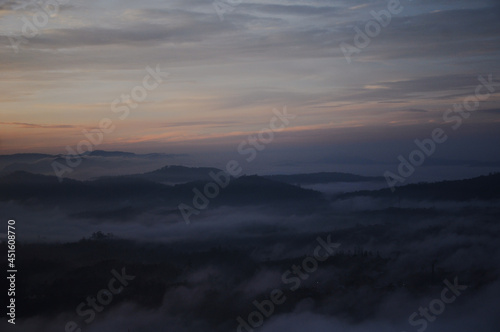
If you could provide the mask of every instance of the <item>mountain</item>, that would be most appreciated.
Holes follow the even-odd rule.
[[[212,177],[210,177],[210,173],[220,173],[220,169],[208,167],[188,167],[171,165],[173,166],[166,166],[154,171],[140,174],[135,174],[124,176],[130,178],[140,179],[167,184],[178,184],[197,181],[212,181]],[[303,174],[285,175],[281,175],[259,176],[262,178],[282,183],[297,185],[304,185],[328,183],[343,182],[381,182],[385,181],[383,177],[372,177],[362,176],[346,173],[326,172],[320,173]]]
[[[55,158],[56,156],[48,154],[30,153],[19,153],[21,154],[0,155],[0,169],[1,169],[11,164],[25,164],[34,163],[42,159],[47,158]]]
[[[174,185],[168,185],[132,176],[122,176],[103,178],[92,181],[82,181],[66,179],[60,183],[57,177],[35,174],[19,171],[0,177],[0,201],[15,201],[25,204],[43,206],[50,209],[56,207],[64,211],[71,217],[81,218],[110,219],[126,220],[143,213],[164,214],[179,213],[177,206],[182,203],[192,205],[196,189],[203,193],[208,183],[215,183],[211,181],[197,181]],[[271,208],[286,207],[286,211],[290,212],[313,208],[317,204],[326,203],[321,193],[312,190],[306,189],[256,176],[243,176],[239,178],[232,178],[225,188],[218,187],[218,194],[210,198],[210,207],[225,206],[240,206],[251,205],[266,206]],[[185,175],[186,168],[174,167],[178,176]],[[193,169],[194,174],[198,174],[201,169]],[[169,168],[158,170],[163,172]]]
[[[122,176],[128,178],[140,179],[155,182],[169,184],[175,184],[199,181],[211,181],[212,179],[209,174],[212,172],[217,173],[221,172],[220,169],[207,167],[192,167],[178,166],[172,165],[174,166],[166,166],[151,172]]]
[[[0,156],[0,162],[8,161],[14,159],[18,161],[29,161],[36,160],[47,157],[53,157],[55,156],[49,154],[31,153],[17,153],[19,154],[1,155]]]
[[[108,151],[101,150],[97,150],[84,154],[89,156],[106,157],[132,157],[137,156],[135,153],[118,151]]]
[[[314,184],[326,183],[343,182],[379,182],[384,181],[384,177],[369,177],[356,175],[347,173],[329,172],[321,172],[319,173],[302,174],[286,175],[277,175],[265,176],[265,178],[286,183],[293,184],[307,185]]]
[[[463,201],[500,199],[500,173],[495,173],[486,176],[482,176],[470,179],[438,182],[434,183],[423,183],[413,184],[397,187],[394,193],[388,188],[374,191],[360,191],[338,195],[336,198],[341,199],[362,196],[374,198],[382,198],[397,197],[415,200],[438,201]]]
[[[172,160],[181,160],[189,155],[183,154],[169,154],[161,153],[137,154],[129,152],[96,150],[96,151],[85,153],[80,156],[81,162],[77,167],[71,168],[71,172],[66,172],[63,177],[81,180],[86,180],[99,177],[132,174],[140,172],[150,172],[172,162]],[[37,174],[50,175],[55,175],[53,165],[56,162],[62,165],[67,165],[65,155],[35,154],[14,154],[12,155],[0,155],[0,175],[5,175],[17,171],[23,171]]]
[[[216,203],[222,205],[251,205],[255,204],[262,205],[271,205],[278,202],[287,202],[292,205],[294,201],[317,201],[322,200],[322,194],[316,191],[309,189],[305,189],[292,185],[264,178],[256,175],[244,176],[231,180],[230,184],[225,188],[220,190],[220,194]],[[193,186],[201,190],[207,182],[201,181],[175,186],[178,188],[183,188],[192,190]]]

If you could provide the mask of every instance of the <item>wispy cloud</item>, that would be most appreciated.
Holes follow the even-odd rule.
[[[18,127],[27,128],[33,128],[54,129],[60,129],[73,128],[77,128],[80,126],[70,125],[65,125],[45,124],[35,124],[31,123],[11,122],[0,122],[1,125],[20,126]]]

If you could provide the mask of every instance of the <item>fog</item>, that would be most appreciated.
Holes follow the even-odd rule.
[[[439,313],[425,321],[425,330],[494,331],[500,322],[495,310],[500,291],[498,238],[500,234],[499,201],[495,185],[497,175],[464,182],[470,188],[477,181],[491,180],[492,188],[483,188],[490,194],[487,198],[462,200],[421,198],[421,193],[430,188],[425,185],[400,189],[390,197],[380,190],[381,182],[327,183],[297,187],[254,177],[236,179],[193,218],[189,224],[185,223],[176,207],[179,201],[190,203],[193,187],[203,188],[203,181],[170,186],[119,178],[112,181],[68,182],[32,177],[37,186],[26,186],[14,176],[1,184],[12,193],[0,202],[3,217],[16,220],[19,269],[25,271],[26,277],[19,279],[19,310],[15,328],[24,331],[64,331],[67,322],[74,322],[85,331],[302,331],[309,329],[324,331],[423,331],[424,323],[419,310],[441,298],[443,290],[450,283],[466,287]],[[76,308],[109,284],[113,271],[125,271],[135,278],[88,322]],[[284,302],[273,306],[273,311],[254,326],[242,326],[239,317],[249,324],[257,303],[268,301],[276,289],[283,293]],[[316,260],[311,271],[305,269],[306,259],[312,260],[317,251],[328,253],[321,241],[341,245],[323,261]],[[107,213],[120,206],[127,207],[121,214]],[[440,186],[453,188],[456,183],[443,182]],[[303,187],[323,189],[323,193],[312,192]],[[2,331],[15,331],[2,322]],[[124,193],[123,183],[135,189]],[[288,198],[283,201],[268,192]],[[296,196],[288,196],[293,187]]]

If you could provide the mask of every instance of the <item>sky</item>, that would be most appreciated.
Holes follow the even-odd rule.
[[[101,119],[110,119],[115,130],[104,134],[98,149],[141,152],[193,153],[234,152],[242,140],[268,126],[276,108],[297,116],[274,138],[272,151],[277,155],[313,158],[343,156],[396,162],[398,154],[411,152],[415,139],[429,138],[434,128],[445,127],[450,138],[438,156],[447,159],[498,160],[498,125],[500,121],[500,85],[496,82],[493,91],[455,131],[442,115],[475,93],[479,76],[500,83],[500,4],[495,0],[401,0],[396,13],[390,15],[390,21],[373,33],[368,46],[360,48],[347,59],[341,45],[355,45],[357,30],[366,33],[366,23],[375,21],[371,12],[388,11],[392,0],[286,0],[259,1],[241,0],[178,0],[164,1],[74,0],[10,1],[0,0],[0,154],[35,152],[66,153],[66,146],[74,147],[85,137],[82,131],[98,128]],[[162,71],[162,80],[135,104],[123,104],[120,98],[143,84],[149,68]],[[112,109],[119,106],[129,107],[129,114],[123,119]]]

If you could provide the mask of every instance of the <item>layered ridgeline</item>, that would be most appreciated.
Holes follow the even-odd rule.
[[[482,176],[470,179],[446,181],[431,183],[420,183],[401,186],[394,192],[390,188],[372,191],[365,190],[342,194],[335,198],[340,199],[358,197],[383,198],[390,198],[397,197],[411,200],[444,201],[474,201],[491,200],[500,199],[500,173],[494,173],[486,176]]]
[[[53,155],[49,154],[28,153],[22,154],[0,155],[0,175],[5,175],[17,171],[23,171],[36,174],[51,175],[56,175],[59,171],[62,177],[83,180],[87,180],[96,177],[110,175],[120,175],[129,174],[147,171],[152,171],[175,161],[183,162],[189,155],[183,154],[170,154],[160,153],[138,154],[128,152],[116,151],[105,151],[97,150],[92,152],[88,152],[71,159],[67,156],[62,154]],[[79,166],[74,167],[75,163]]]
[[[32,205],[39,205],[46,209],[57,207],[72,217],[120,220],[126,220],[144,214],[180,216],[179,205],[184,204],[189,207],[203,206],[197,211],[225,206],[258,206],[271,209],[277,209],[287,214],[322,212],[336,210],[339,206],[330,206],[331,202],[355,201],[364,198],[375,200],[380,207],[383,201],[386,207],[397,206],[401,200],[414,202],[423,201],[433,202],[448,201],[493,201],[500,198],[500,174],[493,174],[466,180],[413,184],[399,187],[395,193],[388,189],[342,193],[329,197],[315,190],[303,188],[303,184],[326,182],[339,185],[349,181],[357,182],[379,181],[380,179],[340,173],[327,173],[262,176],[253,175],[234,178],[215,168],[192,168],[181,166],[167,166],[155,171],[130,175],[105,177],[84,181],[65,179],[61,182],[54,176],[36,174],[19,171],[0,176],[0,201],[11,201]]]
[[[67,212],[72,217],[123,219],[128,219],[144,213],[163,215],[168,214],[178,214],[178,206],[183,203],[190,204],[197,192],[203,192],[206,185],[216,183],[206,178],[210,174],[215,174],[224,184],[219,187],[216,197],[211,197],[209,207],[257,205],[262,206],[271,206],[290,205],[290,212],[305,208],[314,209],[319,204],[326,204],[321,193],[257,176],[244,176],[237,178],[224,177],[222,172],[215,169],[218,173],[204,173],[199,169],[187,169],[183,172],[175,171],[172,177],[165,175],[165,168],[156,172],[127,176],[105,177],[94,180],[84,181],[64,179],[61,183],[57,177],[19,171],[0,177],[0,201],[15,201],[22,204],[39,205],[46,209],[57,208]],[[184,180],[194,180],[178,184],[165,184],[165,182],[175,182],[181,178],[180,173]],[[299,201],[304,204],[294,204]]]

